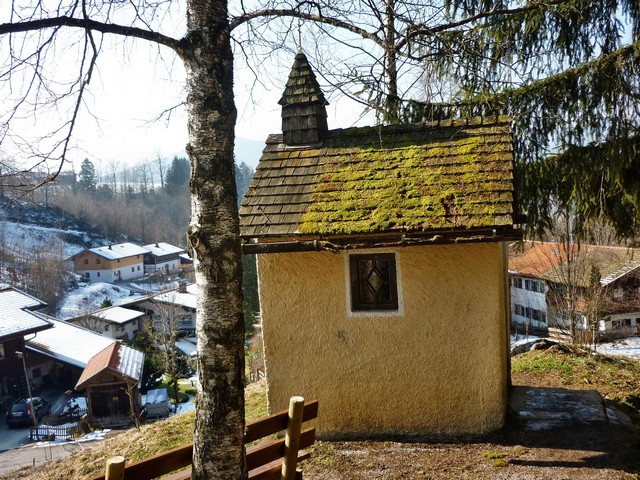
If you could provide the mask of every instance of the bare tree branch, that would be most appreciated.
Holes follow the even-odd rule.
[[[78,18],[66,16],[61,16],[57,17],[11,23],[0,24],[0,35],[11,33],[16,33],[40,30],[59,27],[68,27],[77,28],[141,39],[167,46],[182,56],[184,53],[183,42],[186,40],[179,40],[162,34],[157,32],[136,27],[129,26],[97,21],[87,18]]]
[[[332,17],[326,17],[320,14],[316,15],[304,12],[294,9],[266,9],[244,14],[231,19],[230,24],[231,31],[239,26],[252,20],[260,18],[267,18],[284,17],[297,18],[310,21],[329,25],[343,29],[354,33],[379,45],[384,45],[384,39],[375,34],[371,33],[366,30],[348,22]]]

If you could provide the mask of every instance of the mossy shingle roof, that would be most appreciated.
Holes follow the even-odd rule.
[[[299,147],[283,146],[281,134],[269,136],[251,185],[245,195],[240,211],[241,236],[245,238],[335,236],[389,233],[421,233],[451,230],[472,232],[477,229],[512,227],[514,223],[513,196],[513,152],[511,126],[508,118],[493,117],[433,123],[331,130],[326,138],[318,145]]]

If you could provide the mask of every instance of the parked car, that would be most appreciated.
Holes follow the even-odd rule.
[[[166,388],[149,390],[146,395],[142,395],[142,403],[143,409],[147,418],[153,417],[157,418],[166,416],[170,414],[171,405],[168,399],[168,394]]]
[[[51,406],[49,402],[39,397],[32,397],[31,399],[27,398],[22,398],[14,401],[6,415],[6,423],[9,427],[34,425],[33,424],[32,408],[35,408],[35,415],[38,422],[45,416],[49,414],[51,410]]]

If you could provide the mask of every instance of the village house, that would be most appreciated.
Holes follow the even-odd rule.
[[[142,299],[136,299],[122,305],[142,310],[152,322],[155,330],[160,331],[166,331],[167,328],[175,329],[179,334],[186,335],[195,333],[196,323],[197,284],[188,284],[184,281],[180,281],[178,288],[155,294],[150,295]]]
[[[509,308],[506,241],[518,238],[513,202],[513,149],[509,118],[493,117],[416,124],[328,130],[325,98],[303,53],[298,52],[282,98],[282,133],[269,136],[258,166],[239,212],[244,253],[257,253],[269,412],[285,409],[291,394],[318,399],[322,408],[317,431],[324,436],[345,437],[369,435],[430,433],[455,434],[487,432],[502,427],[507,409]]]
[[[83,250],[70,258],[74,264],[74,272],[82,276],[85,281],[92,282],[104,282],[111,283],[139,278],[144,276],[144,256],[149,250],[128,242]]]
[[[35,387],[42,386],[33,372],[39,370],[47,380],[48,386],[54,386],[85,395],[88,400],[88,414],[90,423],[102,427],[109,426],[114,427],[127,426],[133,423],[132,412],[138,416],[140,412],[139,384],[142,377],[144,358],[143,353],[120,342],[73,324],[50,318],[53,328],[42,332],[27,341],[26,347],[29,353],[29,370],[32,383]]]
[[[3,313],[0,319],[0,406],[6,409],[8,402],[17,397],[28,395],[27,380],[36,383],[42,381],[44,373],[36,368],[31,370],[28,363],[29,359],[25,347],[25,337],[32,338],[53,327],[52,322],[40,315],[37,311],[47,306],[45,303],[19,290],[7,285],[0,285],[0,309]],[[28,372],[25,378],[25,367]]]
[[[148,251],[144,255],[144,269],[145,273],[174,273],[179,271],[182,260],[181,255],[184,255],[186,252],[183,248],[174,246],[165,242],[159,242],[142,246]]]
[[[585,333],[584,340],[590,340],[592,329],[603,339],[634,335],[640,332],[640,250],[631,248],[545,242],[528,242],[517,245],[524,250],[512,255],[509,264],[511,283],[511,312],[512,324],[521,331],[562,336],[570,331],[570,316],[566,306],[573,305],[575,327]]]
[[[52,324],[52,328],[39,333],[26,342],[26,346],[29,356],[29,369],[31,380],[35,385],[44,384],[43,378],[48,378],[50,382],[66,390],[72,390],[92,357],[110,345],[114,343],[114,340],[76,325],[48,317],[46,319]],[[36,370],[40,373],[40,377],[34,374]]]
[[[78,326],[55,319],[39,312],[47,304],[10,286],[4,286],[0,291],[0,308],[4,313],[0,323],[0,352],[4,353],[0,359],[0,405],[6,408],[16,398],[27,395],[30,387],[33,394],[43,388],[52,387],[71,390],[80,382],[80,389],[94,390],[96,410],[94,418],[111,422],[114,426],[131,422],[128,402],[126,416],[121,414],[123,397],[122,392],[137,391],[137,383],[141,377],[144,354],[118,342]],[[112,352],[107,366],[99,366],[106,362],[104,351]],[[109,384],[107,373],[111,373],[114,384]],[[113,394],[110,401],[105,395],[105,391]]]
[[[98,333],[106,337],[131,343],[134,339],[137,333],[143,326],[144,312],[130,309],[119,306],[105,308],[76,317],[67,319],[67,322],[79,325]]]

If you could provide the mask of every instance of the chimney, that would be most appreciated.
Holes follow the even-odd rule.
[[[184,280],[179,280],[178,283],[178,293],[187,293],[187,282]]]
[[[328,132],[326,106],[328,104],[304,53],[299,49],[297,53],[282,97],[278,103],[282,106],[282,123],[283,143],[287,145],[308,145],[317,143],[323,139]]]

